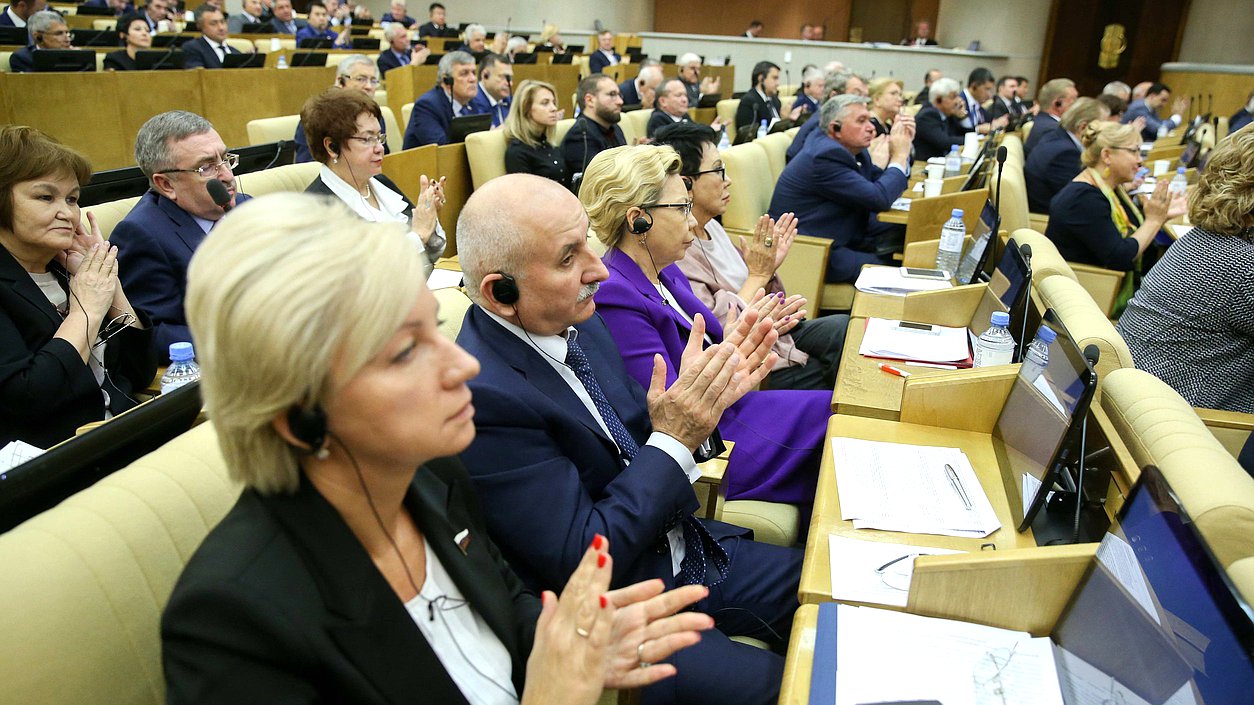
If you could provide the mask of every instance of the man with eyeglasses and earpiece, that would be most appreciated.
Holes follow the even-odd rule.
[[[374,61],[362,54],[355,54],[345,57],[338,65],[334,87],[356,90],[373,99],[380,82],[378,69]],[[293,139],[295,143],[295,163],[305,163],[313,160],[302,123],[298,122]],[[390,150],[384,142],[384,153],[389,154]]]
[[[28,20],[26,26],[31,41],[30,45],[13,53],[10,58],[10,72],[35,72],[34,53],[40,50],[64,50],[73,49],[71,42],[73,36],[61,15],[48,9],[33,14]]]
[[[187,266],[196,248],[227,211],[251,198],[237,191],[233,169],[238,166],[239,156],[228,152],[222,139],[206,118],[186,111],[176,110],[157,115],[143,124],[136,137],[135,161],[149,180],[150,188],[112,232],[108,243],[117,246],[121,281],[134,307],[149,317],[155,330],[154,343],[161,359],[167,359],[170,343],[192,341],[183,310]]]

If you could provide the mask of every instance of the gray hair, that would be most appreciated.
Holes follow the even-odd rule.
[[[654,77],[659,78],[659,87],[660,85],[660,81],[663,77],[662,69],[660,64],[652,64],[648,65],[642,66],[636,79],[645,81],[646,84]]]
[[[947,77],[943,77],[934,81],[931,85],[928,92],[928,99],[930,103],[934,103],[939,99],[946,96],[958,94],[962,89],[957,80]]]
[[[481,24],[474,23],[467,25],[464,31],[464,37],[466,41],[468,41],[477,34],[483,34],[486,38],[486,28]]]
[[[646,58],[639,62],[640,69],[642,72],[645,68],[652,67],[662,67],[660,60],[651,58]]]
[[[820,126],[824,129],[834,121],[843,120],[852,107],[858,105],[867,105],[871,102],[868,97],[855,95],[842,94],[830,98],[822,105],[820,113]]]
[[[508,40],[506,49],[507,53],[525,49],[528,44],[528,40],[518,36],[514,36]]]
[[[677,66],[683,67],[693,63],[701,64],[701,60],[700,56],[693,52],[687,52],[680,56],[676,62]]]
[[[1103,88],[1102,94],[1109,94],[1117,96],[1127,100],[1131,97],[1131,87],[1127,84],[1121,81],[1112,81]]]
[[[819,78],[825,78],[824,72],[816,67],[812,67],[802,72],[802,85]]]
[[[463,274],[466,295],[474,302],[482,307],[485,303],[479,285],[488,274],[498,272],[509,274],[518,282],[524,278],[525,244],[524,233],[518,222],[507,209],[476,207],[473,193],[460,213],[456,226],[458,258]]]
[[[401,22],[391,22],[384,27],[383,31],[385,39],[389,41],[394,38],[398,34],[402,32],[408,33],[410,31]]]
[[[66,20],[58,13],[50,10],[43,10],[32,15],[27,21],[27,25],[28,33],[33,44],[35,42],[35,33],[46,33],[49,29],[56,24],[66,24]]]
[[[453,71],[454,66],[467,64],[476,65],[475,58],[468,52],[459,50],[445,54],[441,59],[438,65],[437,72],[437,81],[446,76],[451,76]]]
[[[826,72],[824,76],[825,86],[825,97],[830,98],[834,96],[845,94],[849,80],[855,76],[851,71],[843,70],[832,72]]]
[[[176,168],[170,155],[170,146],[189,137],[206,133],[214,129],[211,123],[202,116],[187,111],[175,110],[159,114],[151,118],[143,124],[137,133],[135,147],[135,161],[150,181],[155,173],[165,170]]]
[[[377,69],[375,61],[362,54],[353,54],[346,57],[340,61],[337,67],[337,78],[350,76],[353,67],[359,64],[367,64]]]

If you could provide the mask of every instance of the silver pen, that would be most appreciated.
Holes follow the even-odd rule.
[[[960,498],[963,504],[965,509],[969,510],[973,509],[973,505],[968,496],[954,468],[949,464],[945,464],[946,473],[951,485]]]

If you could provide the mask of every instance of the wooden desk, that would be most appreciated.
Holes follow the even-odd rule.
[[[865,334],[866,318],[856,317],[850,320],[837,376],[837,382],[833,393],[832,410],[837,414],[895,421],[900,418],[905,379],[884,372],[877,367],[883,360],[864,357],[858,353]],[[951,371],[946,370],[897,364],[903,369],[907,370],[912,376],[927,377]]]
[[[813,671],[813,655],[817,630],[818,606],[804,604],[799,607],[794,616],[792,630],[789,642],[780,692],[779,705],[808,705],[810,696],[811,678]]]

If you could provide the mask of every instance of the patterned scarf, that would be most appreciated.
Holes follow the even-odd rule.
[[[1087,170],[1094,185],[1098,187],[1110,204],[1112,221],[1121,234],[1125,237],[1129,236],[1144,222],[1143,215],[1124,190],[1114,188],[1107,184],[1099,172],[1094,167]],[[1140,278],[1141,270],[1141,257],[1138,256],[1134,262],[1133,270],[1126,274],[1112,312],[1111,317],[1118,318],[1134,294]]]

